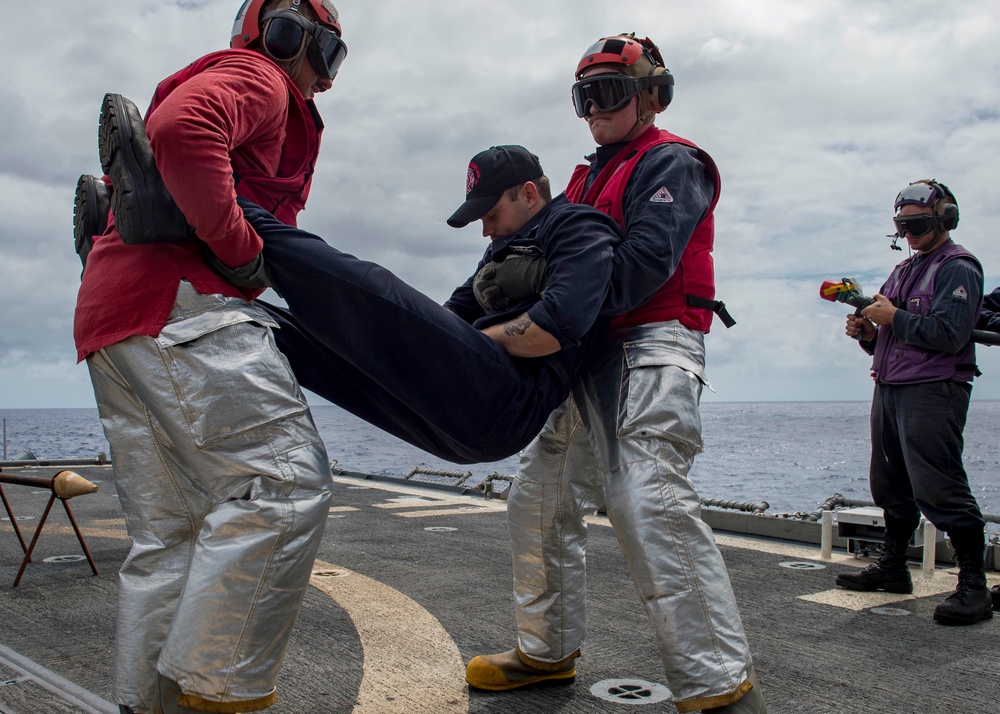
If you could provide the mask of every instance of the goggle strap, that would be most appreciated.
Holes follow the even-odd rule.
[[[668,72],[665,72],[658,75],[651,76],[638,79],[642,89],[647,89],[658,86],[670,85],[674,85],[674,76]]]

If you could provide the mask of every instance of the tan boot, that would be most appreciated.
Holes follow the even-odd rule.
[[[580,656],[580,649],[558,662],[546,662],[534,659],[524,654],[517,648],[500,654],[476,656],[468,663],[466,671],[466,682],[474,688],[493,691],[503,691],[543,682],[556,683],[569,683],[576,675],[574,660]]]
[[[748,679],[739,689],[742,693],[737,700],[716,708],[703,709],[703,714],[767,714],[767,709],[756,672],[754,667],[750,667]],[[749,688],[744,687],[749,683]]]

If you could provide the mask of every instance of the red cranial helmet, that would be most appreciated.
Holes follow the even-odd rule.
[[[672,100],[673,92],[673,75],[665,68],[660,51],[649,38],[637,39],[634,33],[620,35],[602,38],[588,48],[578,63],[575,76],[577,80],[581,80],[581,74],[590,67],[600,66],[614,69],[627,76],[634,77],[643,83],[643,91],[639,92],[641,114],[662,112]]]
[[[258,47],[266,55],[277,62],[300,61],[304,53],[316,73],[332,80],[336,75],[347,53],[347,48],[341,37],[341,30],[337,10],[329,0],[293,0],[281,4],[261,15],[267,0],[246,0],[238,13],[234,24],[231,42],[231,48]],[[318,19],[314,21],[301,12],[305,2]]]
[[[233,26],[230,47],[235,48],[245,48],[256,40],[261,35],[261,10],[268,0],[245,0],[237,14]],[[330,0],[303,0],[310,5],[321,23],[333,29],[338,36],[342,35],[341,27],[339,23],[339,13]]]

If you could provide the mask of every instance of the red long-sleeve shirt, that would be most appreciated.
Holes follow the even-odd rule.
[[[160,83],[146,118],[147,132],[163,181],[200,239],[168,244],[124,245],[111,219],[104,235],[95,238],[78,295],[74,333],[80,361],[94,351],[134,335],[156,336],[166,322],[181,278],[188,280],[199,292],[254,298],[259,292],[236,289],[209,268],[203,257],[204,243],[225,263],[235,267],[253,260],[263,245],[235,202],[237,192],[261,205],[292,226],[308,195],[322,127],[315,110],[280,68],[261,54],[243,50],[228,50],[208,55]]]

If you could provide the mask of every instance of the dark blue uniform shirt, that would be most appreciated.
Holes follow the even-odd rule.
[[[445,303],[445,307],[479,329],[510,320],[526,312],[533,322],[556,338],[563,348],[576,345],[594,323],[604,302],[611,276],[615,248],[620,242],[621,234],[617,224],[608,216],[589,206],[570,203],[564,194],[552,200],[516,233],[491,242],[475,272]],[[473,290],[474,277],[487,262],[502,260],[511,254],[544,257],[546,261],[545,286],[540,296],[527,298],[502,311],[485,312],[476,299]]]

